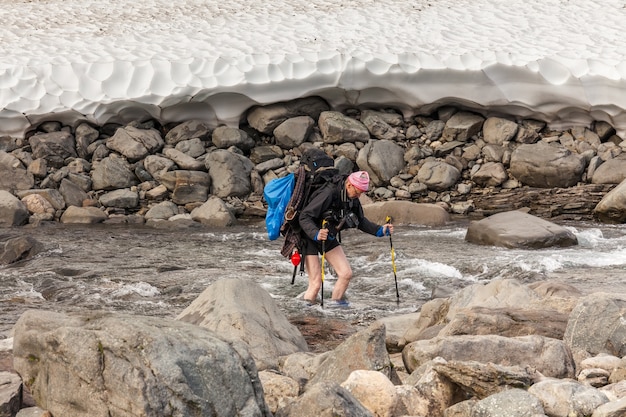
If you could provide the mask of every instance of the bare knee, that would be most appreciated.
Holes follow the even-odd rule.
[[[336,247],[326,254],[329,261],[335,272],[338,281],[346,283],[350,281],[352,277],[352,270],[343,250],[341,246]]]
[[[350,281],[353,275],[353,273],[350,267],[348,267],[348,268],[339,272],[337,272],[337,278],[341,280]]]

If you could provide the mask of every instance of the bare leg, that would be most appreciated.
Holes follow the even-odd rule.
[[[337,280],[333,288],[332,297],[333,300],[339,300],[343,298],[347,289],[352,276],[352,270],[341,246],[339,246],[326,253],[326,258],[333,268],[337,276]]]
[[[321,287],[321,266],[320,261],[318,255],[305,255],[305,269],[306,269],[309,281],[308,287],[304,295],[304,299],[308,301],[314,301],[316,300]]]

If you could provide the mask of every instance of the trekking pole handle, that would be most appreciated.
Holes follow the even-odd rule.
[[[390,216],[386,216],[385,220],[385,224],[391,224],[392,220],[392,217]],[[392,234],[389,232],[389,228],[388,227],[385,234],[390,236]]]
[[[322,222],[320,230],[318,233],[318,237],[322,230],[326,230],[327,228],[328,220],[324,219]],[[326,239],[323,240],[319,239],[322,241],[322,245],[328,238],[327,236]]]

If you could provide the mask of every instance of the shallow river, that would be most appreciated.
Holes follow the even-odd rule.
[[[429,299],[435,286],[454,290],[475,283],[501,278],[513,278],[526,282],[550,279],[569,283],[586,293],[595,291],[626,292],[626,225],[605,225],[594,223],[563,223],[578,236],[579,246],[538,250],[516,250],[474,245],[464,241],[467,221],[457,221],[442,227],[407,226],[397,227],[392,242],[355,231],[344,232],[342,238],[347,255],[353,267],[354,277],[347,294],[352,308],[339,310],[318,306],[306,308],[298,298],[306,288],[306,276],[297,275],[292,286],[293,265],[279,254],[283,239],[269,242],[262,222],[225,229],[211,229],[204,227],[159,229],[142,226],[72,226],[53,224],[36,228],[25,227],[5,230],[4,235],[28,234],[45,244],[45,250],[33,260],[0,268],[0,338],[8,337],[10,329],[23,311],[30,308],[69,311],[105,309],[152,316],[175,317],[212,283],[225,278],[253,280],[265,288],[292,322],[304,325],[310,320],[349,324],[352,329],[365,325],[380,317],[417,311]],[[396,275],[400,299],[398,303],[390,252],[391,243],[396,251]],[[333,271],[328,269],[325,278],[325,297],[329,297],[334,281]]]

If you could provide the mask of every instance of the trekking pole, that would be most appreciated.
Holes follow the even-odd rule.
[[[324,290],[325,268],[325,240],[322,240],[322,249],[321,270],[321,306],[323,309],[324,303]],[[322,222],[322,229],[325,229],[327,224],[327,220],[325,218]]]
[[[393,246],[392,240],[391,233],[389,233],[387,228],[387,233],[389,234],[389,238],[391,254],[392,267],[394,276],[397,300],[398,304],[400,300],[399,295],[397,279],[396,271],[395,256],[395,252]],[[393,219],[389,216],[387,216],[385,220],[385,223],[390,223]]]

